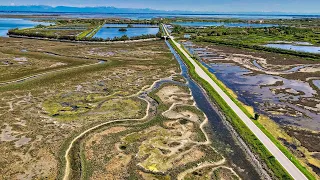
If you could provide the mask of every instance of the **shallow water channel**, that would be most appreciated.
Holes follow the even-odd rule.
[[[230,129],[226,123],[219,114],[218,110],[213,105],[205,94],[202,88],[201,88],[189,77],[188,70],[186,66],[181,59],[168,42],[166,42],[172,52],[179,63],[182,71],[182,76],[187,80],[187,84],[191,91],[194,99],[198,108],[202,110],[206,115],[209,121],[210,129],[209,135],[212,137],[213,143],[214,148],[226,158],[229,165],[234,168],[237,173],[244,179],[258,179],[259,175],[253,166],[249,161],[243,147],[239,145],[239,141],[234,137]]]

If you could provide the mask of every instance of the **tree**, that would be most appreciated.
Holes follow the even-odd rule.
[[[35,28],[44,28],[47,27],[41,24],[37,25],[36,24]]]
[[[179,34],[185,31],[185,28],[181,26],[177,25],[174,25],[174,27],[172,31],[174,33],[178,33]]]
[[[129,38],[127,35],[123,35],[120,39],[121,41],[125,41],[130,39]]]
[[[156,37],[161,38],[162,36],[162,34],[160,30],[156,35]]]
[[[254,118],[254,120],[258,120],[260,116],[259,114],[255,113]]]

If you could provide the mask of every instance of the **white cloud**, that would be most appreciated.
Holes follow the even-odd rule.
[[[11,2],[13,3],[10,3],[11,6],[15,6],[15,3]]]

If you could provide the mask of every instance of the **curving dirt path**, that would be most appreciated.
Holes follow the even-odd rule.
[[[131,95],[127,96],[130,97],[137,97],[147,102],[148,104],[146,110],[146,114],[143,118],[139,119],[126,119],[109,121],[95,126],[88,129],[77,136],[71,141],[67,150],[66,151],[64,156],[65,160],[65,168],[63,180],[68,180],[70,179],[71,165],[69,155],[70,157],[70,152],[75,142],[82,137],[88,133],[101,127],[106,125],[118,122],[137,121],[143,121],[149,118],[150,114],[151,104],[147,99],[148,98],[140,97],[138,96],[145,93],[146,92],[151,91],[155,85],[159,82],[163,80],[165,80],[165,78],[154,82],[151,86],[146,86],[141,89],[138,93]]]
[[[64,158],[65,158],[65,170],[63,180],[69,180],[71,165],[69,155],[72,148],[75,142],[82,137],[88,133],[99,128],[103,126],[117,122],[135,121],[141,121],[146,120],[149,116],[150,102],[145,99],[141,98],[139,98],[147,102],[148,104],[146,111],[146,115],[143,118],[139,119],[131,119],[115,120],[103,123],[90,128],[80,134],[73,139],[70,144],[67,150],[66,150]]]

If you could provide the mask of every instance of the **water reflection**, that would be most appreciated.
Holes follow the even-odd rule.
[[[102,28],[96,33],[98,34],[95,34],[94,38],[102,38],[104,39],[111,38],[111,39],[115,37],[123,37],[121,36],[126,35],[129,37],[139,36],[144,35],[151,34],[155,35],[156,34],[160,31],[159,30],[158,28],[127,28],[127,31],[119,31],[120,28]]]
[[[16,28],[31,28],[39,24],[48,25],[51,23],[39,22],[37,22],[29,20],[22,19],[4,18],[0,18],[0,36],[7,36],[8,30]]]
[[[263,46],[269,47],[282,49],[289,50],[297,51],[301,52],[316,53],[320,53],[320,47],[314,46],[306,46],[300,45],[284,44],[268,44]]]
[[[232,63],[214,63],[208,62],[208,63],[201,61],[202,64],[208,68],[210,72],[216,75],[218,79],[222,81],[225,85],[234,91],[238,96],[239,100],[253,107],[259,113],[265,114],[281,124],[290,124],[300,126],[314,130],[320,130],[320,114],[311,109],[316,108],[315,106],[307,102],[315,102],[319,101],[314,97],[317,95],[317,91],[307,82],[298,80],[284,78],[280,76],[254,72],[248,69]],[[212,53],[209,49],[198,47],[189,43],[185,43],[185,47],[193,53],[200,54],[208,54]],[[302,68],[309,66],[307,65],[301,65],[288,70],[288,72],[294,72],[298,71]],[[253,64],[260,69],[264,68],[254,60]],[[320,84],[318,81],[314,84],[318,83],[316,86]],[[200,59],[204,60],[203,55]]]

